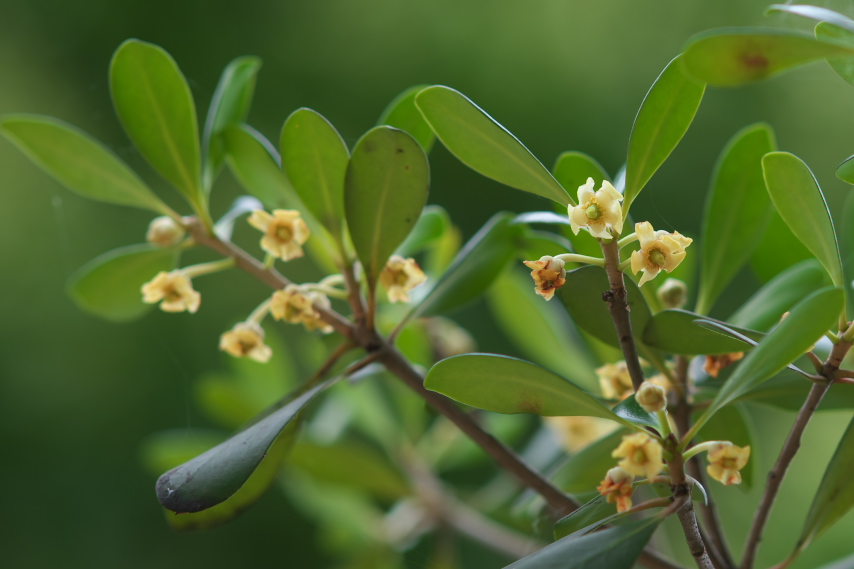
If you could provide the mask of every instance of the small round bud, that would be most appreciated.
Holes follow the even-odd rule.
[[[169,216],[161,216],[152,220],[148,228],[146,236],[147,242],[161,247],[170,247],[176,245],[181,242],[185,235],[185,229]]]
[[[657,297],[665,308],[673,309],[674,308],[681,308],[687,303],[687,286],[683,281],[672,278],[668,278],[657,291]]]
[[[656,413],[666,409],[666,391],[661,386],[645,381],[641,386],[635,395],[635,399],[644,410],[650,413]]]

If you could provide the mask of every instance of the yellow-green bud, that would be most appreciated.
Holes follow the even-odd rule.
[[[665,410],[666,406],[666,392],[661,386],[648,382],[644,382],[638,390],[634,398],[642,408],[649,413],[656,413]]]
[[[148,228],[146,239],[149,243],[162,247],[170,247],[176,245],[181,242],[185,235],[185,229],[169,216],[161,216],[152,220]]]
[[[687,286],[683,281],[672,278],[668,278],[657,291],[657,297],[665,308],[681,308],[687,303]]]

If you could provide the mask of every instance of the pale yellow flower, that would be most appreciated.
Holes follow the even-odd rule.
[[[667,399],[666,390],[661,386],[649,381],[644,381],[635,395],[635,399],[642,408],[649,413],[656,413],[666,409]]]
[[[143,302],[151,304],[159,302],[162,310],[168,312],[181,312],[185,310],[194,314],[200,306],[201,297],[199,293],[193,289],[191,280],[180,269],[169,272],[160,271],[151,281],[144,284],[141,288]]]
[[[326,296],[319,292],[310,290],[303,285],[290,284],[284,289],[275,292],[272,297],[270,307],[270,312],[276,320],[283,320],[290,323],[302,324],[309,330],[319,329],[322,333],[329,333],[333,331],[333,327],[321,319],[321,315],[317,308],[327,310],[331,308],[331,304]]]
[[[408,292],[426,281],[426,276],[412,257],[405,259],[398,255],[392,255],[379,275],[380,283],[386,291],[390,302],[411,302]]]
[[[631,258],[631,268],[634,275],[643,270],[643,275],[639,283],[639,287],[654,278],[662,269],[669,272],[676,268],[686,255],[685,249],[692,243],[692,239],[683,236],[677,232],[671,233],[664,230],[654,231],[652,225],[648,222],[639,222],[635,227],[641,247],[639,251],[633,251]]]
[[[229,331],[222,334],[219,345],[219,349],[225,351],[231,355],[237,357],[247,357],[262,363],[266,363],[272,355],[272,351],[270,347],[264,344],[264,331],[258,324],[251,322],[242,322],[237,324]]]
[[[604,479],[597,488],[600,494],[607,497],[607,502],[612,503],[616,502],[618,512],[623,512],[629,510],[632,506],[632,499],[634,475],[622,468],[618,466],[609,470]]]
[[[537,261],[524,261],[525,265],[532,270],[531,275],[535,282],[535,289],[536,293],[548,301],[553,297],[556,290],[565,284],[565,261],[550,256],[543,256]]]
[[[304,256],[301,246],[306,242],[310,234],[309,229],[297,210],[275,210],[270,214],[261,210],[255,210],[248,219],[248,223],[266,234],[261,241],[261,248],[274,257],[287,261]]]
[[[161,216],[152,220],[149,225],[146,236],[147,242],[161,247],[170,247],[178,244],[184,237],[186,233],[183,227],[171,217],[167,216]]]
[[[721,441],[712,445],[708,452],[708,459],[710,464],[707,467],[707,471],[710,476],[727,486],[733,484],[739,484],[741,481],[741,475],[739,471],[744,468],[749,459],[751,449],[750,446],[743,447],[739,447],[728,441]]]
[[[620,445],[612,453],[612,457],[623,459],[617,464],[628,472],[637,476],[645,475],[649,480],[659,474],[663,466],[662,455],[662,448],[656,440],[643,433],[637,433],[624,436]]]
[[[586,227],[592,236],[603,239],[609,239],[613,236],[609,229],[613,229],[614,234],[618,235],[622,232],[623,222],[623,217],[620,203],[624,197],[607,180],[603,181],[599,190],[594,192],[595,184],[593,178],[588,178],[586,183],[578,188],[578,206],[569,206],[568,211],[572,231],[577,235],[582,227]]]
[[[545,422],[557,436],[562,447],[570,453],[575,453],[613,431],[617,428],[617,424],[609,420],[595,417],[577,416],[554,416],[552,417],[544,417]]]
[[[612,400],[622,400],[629,396],[634,391],[632,381],[625,361],[621,361],[614,364],[607,364],[594,370],[599,378],[600,385],[604,398]]]

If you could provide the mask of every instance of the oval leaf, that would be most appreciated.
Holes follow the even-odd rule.
[[[676,309],[669,309],[655,314],[644,330],[643,335],[644,342],[670,353],[688,355],[713,355],[744,351],[750,348],[741,341],[700,326],[696,325],[695,321],[703,316],[687,311]],[[752,330],[736,329],[740,333],[757,341],[762,338],[763,334]],[[720,323],[732,327],[725,323]]]
[[[142,302],[141,286],[161,271],[170,271],[176,267],[178,256],[176,249],[164,249],[145,244],[120,248],[101,255],[80,268],[70,279],[67,288],[69,294],[79,307],[105,319],[118,322],[124,322],[140,317],[154,306]]]
[[[435,134],[418,109],[415,103],[415,97],[427,85],[419,85],[410,88],[399,94],[384,110],[377,124],[390,126],[405,131],[418,141],[425,153],[429,154],[435,142]]]
[[[463,163],[483,175],[508,186],[553,200],[563,205],[574,204],[573,200],[542,164],[517,138],[461,93],[445,86],[434,86],[423,90],[416,96],[416,105],[440,140]]]
[[[372,129],[361,138],[354,149],[347,171],[345,186],[345,209],[347,222],[354,246],[363,266],[371,289],[375,287],[376,280],[390,256],[405,239],[417,221],[426,202],[429,189],[429,168],[425,154],[414,138],[405,132],[386,126],[380,126]]]
[[[781,272],[802,261],[815,258],[793,233],[774,208],[769,220],[765,232],[756,246],[750,261],[750,267],[762,283],[769,281]]]
[[[110,85],[114,106],[127,134],[139,151],[158,173],[171,183],[193,204],[200,208],[202,203],[200,176],[200,150],[196,112],[189,86],[177,65],[168,53],[156,45],[133,39],[124,42],[114,54],[110,68]]]
[[[832,220],[823,194],[814,176],[806,164],[794,155],[784,152],[773,152],[764,157],[762,163],[768,191],[780,215],[798,239],[811,251],[827,270],[834,285],[840,288],[844,286],[844,280],[840,255]]]
[[[587,178],[593,178],[598,188],[604,180],[612,181],[604,168],[592,157],[581,152],[569,151],[561,154],[556,161],[553,170],[554,177],[568,192],[572,193],[587,182]]]
[[[611,409],[615,414],[632,423],[645,426],[651,427],[660,432],[661,426],[656,413],[650,413],[643,409],[635,399],[634,394],[631,394]]]
[[[396,253],[404,257],[412,256],[429,248],[440,240],[445,233],[451,226],[450,218],[445,209],[437,205],[429,205],[424,208],[418,221],[403,243],[398,248]]]
[[[598,495],[568,515],[558,521],[554,527],[554,533],[555,539],[560,539],[583,529],[598,522],[601,522],[614,515],[615,507],[613,503],[608,503],[606,497],[601,495]]]
[[[682,138],[693,120],[701,102],[705,89],[705,85],[686,75],[682,66],[682,56],[678,56],[668,64],[646,95],[634,123],[629,143],[626,171],[623,210],[625,216],[628,212],[631,204],[652,176],[671,153]]]
[[[776,149],[773,132],[768,125],[759,123],[742,129],[730,140],[722,153],[715,170],[711,191],[707,200],[702,239],[703,247],[701,280],[696,312],[706,314],[724,289],[748,260],[765,229],[771,212],[771,206],[765,186],[762,167],[762,156]]]
[[[820,22],[815,28],[815,35],[817,39],[830,42],[841,43],[850,46],[854,46],[854,31],[847,27],[843,29],[834,25],[824,22]],[[845,57],[828,58],[828,63],[835,72],[844,80],[849,84],[854,85],[854,59],[850,55]]]
[[[89,199],[116,204],[137,207],[163,213],[170,211],[129,167],[104,146],[86,133],[73,126],[53,118],[30,115],[11,115],[0,120],[0,131],[34,162],[66,187]]]
[[[784,12],[815,20],[820,22],[825,21],[844,29],[854,32],[854,21],[839,13],[829,9],[810,5],[791,5],[775,4],[768,7],[768,13],[779,12]]]

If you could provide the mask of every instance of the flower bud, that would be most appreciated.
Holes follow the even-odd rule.
[[[597,488],[600,494],[607,497],[607,502],[612,503],[616,502],[618,512],[623,512],[628,510],[632,507],[633,481],[635,476],[621,467],[617,466],[609,470],[605,477]]]
[[[164,248],[176,245],[184,238],[186,232],[182,226],[169,216],[163,216],[153,219],[149,225],[146,236],[147,242]]]
[[[649,413],[656,413],[665,410],[667,402],[666,393],[664,388],[648,381],[645,381],[638,390],[634,398],[642,408]]]
[[[543,256],[537,261],[524,261],[525,265],[532,270],[531,275],[535,282],[535,292],[546,300],[550,300],[553,297],[556,290],[565,284],[565,278],[566,274],[564,261],[551,256]]]
[[[672,278],[668,278],[657,291],[657,297],[664,307],[670,309],[681,308],[687,303],[687,286],[683,281]]]

